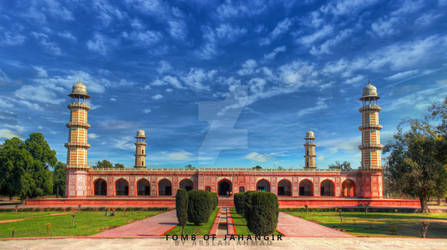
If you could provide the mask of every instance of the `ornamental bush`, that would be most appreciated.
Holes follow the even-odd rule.
[[[209,192],[201,190],[189,190],[188,193],[188,221],[193,223],[196,225],[200,225],[200,223],[208,222],[210,216],[212,211],[212,202],[211,195],[209,195]]]
[[[209,197],[211,204],[211,211],[215,211],[213,210],[217,207],[218,203],[218,197],[216,193],[208,192]]]
[[[235,194],[234,195],[234,202],[235,208],[238,214],[244,214],[244,209],[243,205],[244,193],[237,193]]]
[[[257,235],[266,235],[273,234],[276,230],[278,219],[279,209],[277,196],[275,194],[268,192],[255,192],[247,196],[249,200],[248,204],[249,212],[246,211],[247,216],[247,224],[250,231]]]
[[[245,192],[243,197],[241,200],[241,206],[243,209],[243,216],[246,218],[247,222],[248,223],[249,223],[248,218],[249,212],[250,214],[252,196],[253,196],[260,192],[254,191],[249,191]]]
[[[186,190],[182,189],[178,189],[177,191],[176,198],[176,213],[178,221],[180,226],[182,226],[182,236],[184,232],[184,227],[186,224],[188,217],[188,193]]]

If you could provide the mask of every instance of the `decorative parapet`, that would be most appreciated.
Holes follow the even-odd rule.
[[[178,172],[190,172],[197,173],[195,172],[216,171],[230,172],[241,171],[247,171],[259,173],[268,173],[279,172],[283,173],[308,172],[338,173],[341,172],[345,173],[350,172],[357,172],[357,170],[343,171],[336,169],[264,169],[258,170],[247,168],[201,168],[190,170],[192,169],[172,168],[143,168],[145,169],[137,168],[124,168],[120,169],[114,168],[91,168],[90,171],[99,171],[122,172],[130,172],[134,171],[157,172],[163,171]]]

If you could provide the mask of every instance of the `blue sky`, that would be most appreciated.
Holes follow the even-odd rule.
[[[318,1],[185,1],[128,0],[122,1],[70,1],[41,0],[37,1],[1,1],[0,9],[0,141],[15,135],[25,139],[30,132],[42,132],[56,152],[58,159],[65,162],[68,131],[65,125],[69,118],[67,95],[78,78],[85,83],[91,96],[89,122],[92,126],[89,132],[89,164],[105,159],[132,167],[134,163],[134,137],[138,129],[144,129],[148,136],[148,167],[183,167],[189,163],[201,167],[249,167],[254,166],[296,168],[304,166],[304,135],[309,128],[315,131],[317,147],[317,167],[324,168],[335,161],[349,160],[355,168],[360,165],[360,130],[359,98],[363,87],[370,79],[378,88],[381,106],[382,144],[389,142],[400,120],[411,117],[420,118],[431,103],[442,100],[447,94],[447,1],[388,1],[366,0]]]

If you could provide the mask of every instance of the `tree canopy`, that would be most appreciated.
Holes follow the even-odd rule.
[[[329,169],[339,169],[343,171],[347,171],[352,170],[350,162],[346,161],[344,161],[341,163],[338,161],[336,161],[335,164],[333,164],[329,165]]]
[[[262,167],[258,165],[254,167],[252,167],[252,169],[257,170],[261,170],[262,168]]]
[[[445,153],[446,147],[446,137],[447,97],[443,104],[434,105],[424,120],[420,120],[412,119],[401,122],[397,128],[397,132],[394,136],[394,142],[385,146],[384,153],[390,152],[387,161],[385,174],[389,185],[392,190],[414,197],[416,197],[420,200],[422,212],[428,212],[427,202],[431,198],[440,197],[445,195],[447,190],[447,165]]]

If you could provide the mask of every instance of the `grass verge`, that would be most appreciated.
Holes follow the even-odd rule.
[[[447,238],[447,213],[431,213],[427,214],[413,213],[390,213],[370,212],[365,214],[364,212],[342,212],[340,217],[340,212],[317,212],[313,211],[308,213],[301,211],[289,211],[286,213],[311,221],[318,223],[322,225],[340,230],[356,236],[373,237],[421,237],[421,227],[422,221],[426,220],[431,221],[426,238]]]
[[[203,223],[199,226],[194,225],[193,223],[187,222],[186,226],[184,228],[184,234],[202,236],[208,234],[212,226],[216,216],[217,216],[218,208],[216,208],[212,213],[207,223]],[[181,235],[181,226],[176,226],[174,229],[165,234],[166,235]]]
[[[36,237],[59,236],[89,236],[119,226],[123,225],[152,216],[159,214],[161,211],[119,211],[115,212],[115,216],[105,216],[105,212],[100,212],[90,211],[86,212],[17,212],[6,212],[0,213],[0,221],[23,219],[22,221],[2,223],[0,225],[0,238],[7,238],[12,236],[12,231],[14,231],[14,237]],[[75,225],[73,226],[73,215],[75,215]]]

